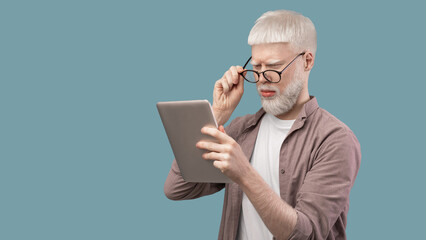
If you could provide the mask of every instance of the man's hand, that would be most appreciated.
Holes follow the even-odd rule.
[[[203,127],[201,130],[202,133],[213,137],[216,139],[217,143],[209,141],[199,141],[196,145],[197,148],[203,149],[209,151],[209,152],[202,154],[203,158],[209,160],[214,160],[213,164],[216,168],[220,169],[223,173],[236,183],[240,184],[250,171],[252,167],[246,157],[244,153],[238,143],[224,132],[223,126],[220,126],[219,129],[212,127]]]
[[[217,121],[218,125],[224,125],[228,120],[232,114],[242,97],[244,90],[244,81],[243,77],[239,74],[244,70],[241,66],[232,66],[223,76],[223,77],[216,82],[214,87],[213,96],[213,106],[212,106],[215,117]]]
[[[199,149],[204,149],[211,152],[204,153],[203,158],[212,160],[215,167],[219,169],[234,182],[238,184],[249,199],[262,219],[265,224],[274,236],[278,239],[287,239],[293,231],[297,222],[297,212],[278,195],[274,191],[264,180],[261,176],[250,164],[238,143],[225,133],[223,126],[219,126],[219,130],[213,127],[203,127],[201,130],[202,133],[214,137],[218,143],[207,141],[199,141],[196,145]]]

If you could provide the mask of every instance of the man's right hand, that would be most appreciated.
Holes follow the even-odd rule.
[[[229,119],[236,107],[240,101],[244,91],[244,79],[239,73],[245,70],[240,66],[232,66],[229,70],[224,73],[223,77],[216,82],[214,87],[213,96],[213,104],[212,108],[218,125],[224,125]]]

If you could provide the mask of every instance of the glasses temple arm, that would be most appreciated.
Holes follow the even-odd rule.
[[[294,58],[281,72],[281,73],[287,68],[300,56],[304,55],[306,52],[303,52],[301,53]]]
[[[244,70],[245,68],[251,59],[252,57],[251,55],[250,57],[244,65],[243,68]]]

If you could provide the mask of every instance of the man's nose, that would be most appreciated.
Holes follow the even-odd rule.
[[[261,84],[268,82],[265,78],[264,74],[261,72],[259,74],[259,83],[263,83]]]

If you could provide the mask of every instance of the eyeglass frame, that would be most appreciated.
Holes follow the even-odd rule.
[[[304,55],[307,52],[303,52],[299,54],[288,64],[286,65],[282,71],[278,71],[270,69],[266,70],[262,72],[259,72],[255,70],[245,70],[239,74],[245,79],[243,80],[245,80],[250,83],[256,83],[259,81],[260,75],[261,74],[264,76],[265,80],[266,80],[271,83],[279,83],[281,80],[281,76],[284,71],[300,56]],[[270,80],[266,77],[265,72],[267,72],[270,71],[274,72],[278,74],[280,79],[276,82],[274,82]],[[252,72],[257,74],[258,76],[258,80],[255,82],[254,82],[247,80],[243,74],[248,72]],[[252,56],[250,56],[250,57],[244,65],[243,69],[244,69],[252,58]]]

